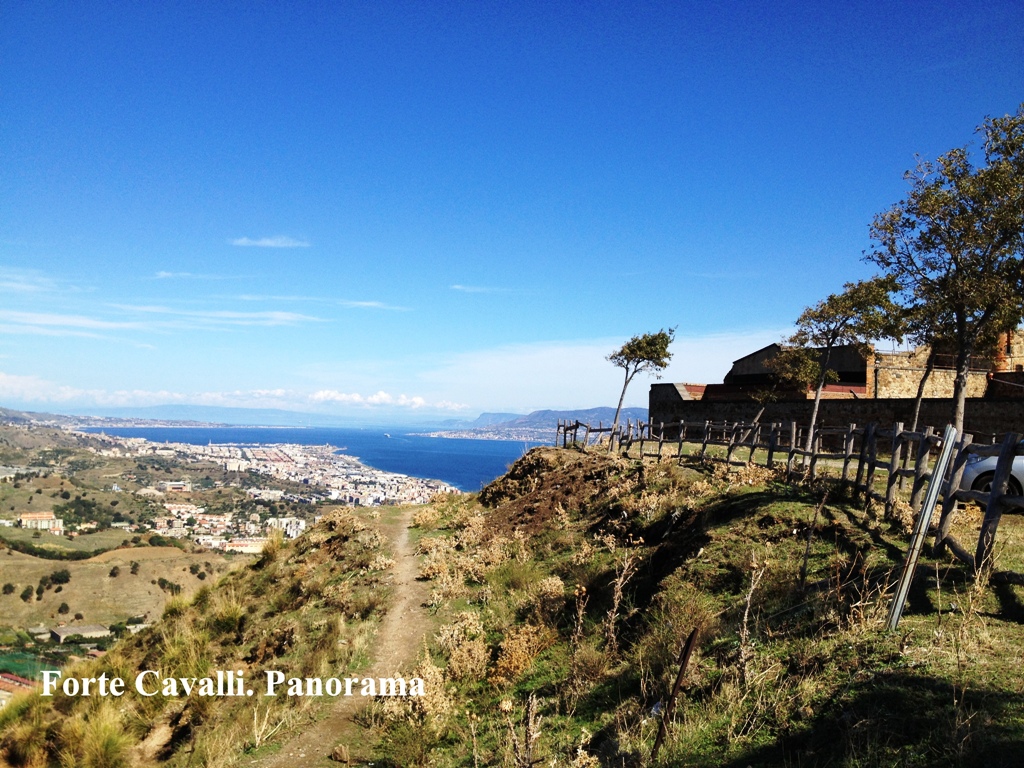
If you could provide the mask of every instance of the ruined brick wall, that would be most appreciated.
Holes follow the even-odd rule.
[[[1024,331],[1018,329],[1003,336],[996,354],[995,367],[997,371],[1024,372]]]

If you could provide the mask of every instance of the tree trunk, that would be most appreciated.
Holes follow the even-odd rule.
[[[805,443],[805,451],[811,451],[813,445],[814,435],[814,429],[816,422],[822,390],[826,382],[828,375],[828,366],[831,356],[832,346],[830,343],[826,348],[824,359],[821,363],[821,374],[818,381],[807,437]]]
[[[965,404],[971,355],[969,350],[961,349],[957,354],[957,370],[954,382],[952,422],[958,434],[962,434],[965,414]]]
[[[611,432],[613,436],[618,426],[620,414],[623,405],[625,394],[632,377],[627,366],[624,384],[620,396],[614,417]]]
[[[812,448],[814,436],[814,429],[818,413],[821,394],[826,379],[822,375],[816,390],[808,432],[805,443],[805,450],[809,452]]]
[[[935,348],[933,344],[929,352],[924,373],[919,383],[915,401],[913,416],[909,431],[916,433],[924,393],[927,381],[934,369],[936,356]]]

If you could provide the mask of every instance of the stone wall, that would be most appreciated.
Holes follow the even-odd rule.
[[[914,351],[889,354],[876,354],[875,359],[873,396],[880,398],[915,398],[920,381],[926,370],[928,347],[921,347]],[[952,396],[956,371],[948,368],[933,369],[926,384],[924,394],[925,398],[947,398]],[[982,371],[971,371],[968,376],[967,397],[984,397],[987,385],[987,374]]]
[[[674,386],[666,384],[655,384],[651,387],[649,401],[649,417],[652,423],[687,421],[750,421],[760,408],[753,400],[731,401],[685,401],[672,395]],[[913,415],[914,397],[903,398],[824,400],[820,403],[818,424],[825,426],[845,426],[851,423],[861,425],[873,422],[889,425],[903,421],[908,427]],[[1024,400],[1007,398],[969,398],[966,403],[965,430],[981,435],[1014,431],[1024,433]],[[786,421],[809,422],[813,400],[770,403],[766,408],[761,422]],[[950,420],[952,408],[949,398],[925,398],[922,402],[920,425],[930,425],[939,430]]]

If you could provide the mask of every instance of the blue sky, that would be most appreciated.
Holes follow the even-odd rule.
[[[968,143],[984,116],[1013,113],[1024,99],[1024,7],[1019,2],[773,3],[348,2],[344,3],[75,3],[6,1],[0,10],[0,406],[67,412],[172,403],[284,408],[396,421],[615,403],[621,373],[603,358],[631,335],[675,326],[678,336],[666,381],[720,381],[732,359],[780,338],[803,308],[871,271],[861,260],[872,216],[904,196],[903,173],[916,161]],[[636,379],[626,402],[645,406],[648,380]]]

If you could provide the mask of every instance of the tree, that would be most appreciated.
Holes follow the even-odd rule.
[[[782,354],[775,373],[785,380],[814,388],[815,394],[805,447],[811,449],[822,390],[827,382],[838,380],[836,372],[830,366],[834,349],[842,345],[862,346],[865,356],[868,351],[866,342],[898,334],[898,327],[894,320],[898,315],[898,309],[890,296],[897,286],[891,278],[878,277],[868,280],[845,284],[843,293],[832,294],[812,307],[806,308],[796,321],[796,331],[787,342],[798,350]]]
[[[903,305],[911,307],[928,334],[951,344],[955,358],[955,375],[951,420],[958,431],[963,429],[967,381],[972,357],[990,345],[1000,332],[1015,328],[1024,316],[1024,103],[1015,115],[986,119],[976,132],[982,136],[981,165],[973,165],[967,146],[951,150],[932,162],[920,160],[915,169],[904,174],[911,187],[906,198],[875,217],[869,231],[876,244],[864,255],[898,283]]]
[[[606,358],[616,366],[624,369],[625,379],[616,410],[612,427],[613,432],[617,427],[627,388],[637,373],[648,371],[654,371],[656,377],[660,379],[660,372],[666,368],[673,355],[667,350],[674,338],[675,329],[670,327],[667,331],[663,329],[656,333],[634,336],[621,347]]]

